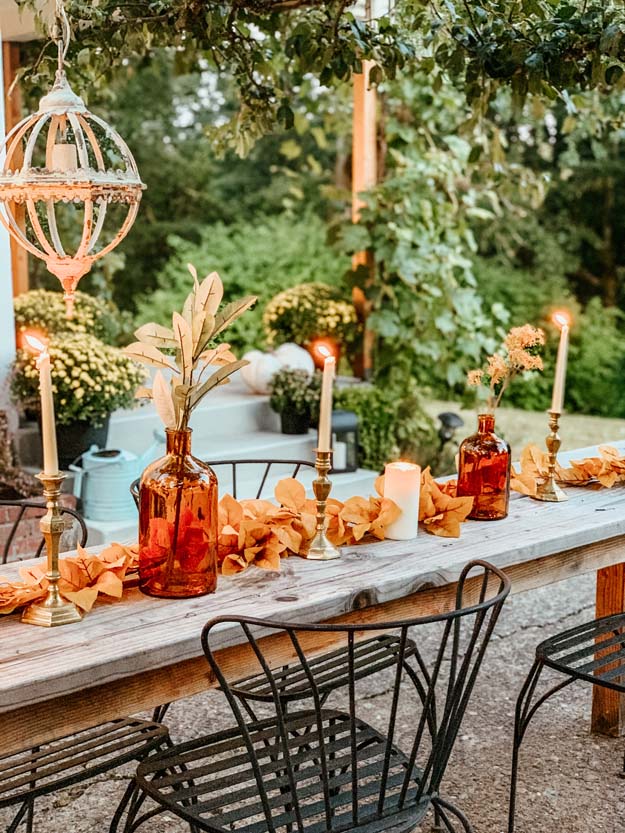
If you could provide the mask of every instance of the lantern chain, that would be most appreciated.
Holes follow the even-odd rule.
[[[56,0],[55,16],[55,20],[51,36],[55,40],[57,45],[58,65],[58,71],[62,73],[64,66],[64,60],[67,54],[68,49],[71,36],[71,29],[67,15],[64,7],[63,0]]]

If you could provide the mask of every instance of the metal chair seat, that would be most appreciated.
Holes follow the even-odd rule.
[[[617,614],[588,622],[560,633],[542,642],[536,649],[536,658],[549,667],[564,674],[625,693],[625,614]]]
[[[400,650],[400,639],[393,635],[381,635],[356,644],[354,652],[354,680],[363,679],[385,669],[395,667]],[[310,670],[315,675],[316,683],[320,694],[324,695],[349,684],[350,660],[348,651],[342,648],[311,659],[308,664]],[[310,681],[307,672],[299,662],[274,671],[275,684],[280,697],[285,701],[301,699],[310,695]],[[273,692],[265,673],[260,673],[241,679],[231,684],[232,692],[244,699],[270,702],[273,698]],[[407,640],[403,656],[405,660],[416,653],[416,644],[411,640]]]
[[[165,726],[146,720],[128,718],[109,722],[88,730],[27,750],[0,758],[0,808],[24,802],[31,803],[35,798],[64,788],[80,781],[84,781],[128,762],[139,759],[150,752],[163,747],[168,741],[168,732]]]
[[[389,748],[387,738],[363,721],[350,719],[350,714],[332,710],[294,712],[285,717],[284,725],[293,777],[292,782],[282,762],[280,720],[275,716],[247,727],[256,754],[253,762],[244,736],[238,727],[181,744],[147,759],[137,768],[136,783],[164,809],[173,812],[201,830],[226,833],[267,833],[267,822],[258,794],[256,766],[266,789],[273,830],[291,830],[299,824],[293,807],[298,806],[305,833],[322,833],[327,829],[324,815],[326,800],[330,802],[335,830],[354,831],[411,830],[427,813],[431,797],[419,790],[420,772],[415,768],[404,795],[402,789],[409,764],[408,757],[393,745],[390,749],[390,764],[387,775],[387,788],[380,808],[380,782]],[[323,742],[328,763],[327,780],[320,779],[315,753]],[[358,794],[357,817],[353,815],[353,789],[356,781]]]
[[[625,693],[625,614],[617,614],[590,621],[560,633],[545,640],[537,646],[535,661],[522,687],[516,703],[511,779],[508,833],[514,833],[517,795],[517,785],[521,746],[530,724],[539,709],[554,695],[578,680],[602,687]],[[539,689],[539,682],[544,668],[549,668],[563,675],[561,679],[542,694]]]

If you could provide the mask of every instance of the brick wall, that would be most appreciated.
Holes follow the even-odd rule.
[[[39,526],[39,519],[45,512],[45,506],[40,509],[28,508],[20,521],[10,546],[7,560],[11,561],[26,558],[33,557],[42,539],[42,535]],[[6,544],[19,515],[20,507],[8,506],[0,506],[0,562],[1,562]],[[61,540],[61,551],[75,548],[79,532],[78,527],[74,523],[73,528],[64,533]],[[71,495],[62,495],[62,504],[70,508],[76,508],[76,499]]]

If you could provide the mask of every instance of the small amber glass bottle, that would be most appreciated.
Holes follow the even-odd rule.
[[[142,591],[153,596],[184,598],[212,593],[217,588],[218,485],[216,475],[210,467],[191,455],[191,429],[178,430],[167,429],[166,455],[148,466],[142,474],[140,488],[139,537],[139,583]]]
[[[491,414],[479,414],[478,419],[478,431],[464,440],[459,448],[459,472],[457,490],[458,496],[474,496],[473,507],[469,517],[478,520],[496,520],[505,518],[508,512],[510,485],[511,454],[509,444],[495,434],[495,417]]]

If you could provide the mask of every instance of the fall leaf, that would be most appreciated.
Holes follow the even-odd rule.
[[[283,506],[295,512],[301,511],[304,506],[306,499],[306,494],[305,489],[301,482],[293,478],[279,480],[274,493],[277,501]]]
[[[176,366],[159,349],[151,345],[140,342],[135,342],[124,348],[124,353],[128,356],[142,363],[176,372]]]
[[[174,428],[176,423],[176,418],[173,400],[170,387],[165,380],[161,371],[159,369],[154,376],[152,391],[152,398],[158,414],[166,428]]]

